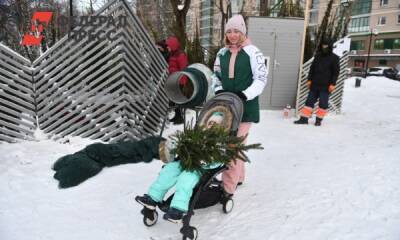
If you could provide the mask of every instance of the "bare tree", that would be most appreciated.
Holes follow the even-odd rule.
[[[268,16],[269,14],[269,0],[260,0],[260,16]]]
[[[299,1],[294,2],[291,0],[285,0],[281,2],[281,5],[280,10],[278,14],[278,17],[304,17],[304,10],[301,6]]]
[[[348,33],[348,26],[350,22],[351,18],[352,6],[353,6],[353,2],[352,0],[349,4],[349,6],[345,7],[343,11],[344,11],[344,18],[343,29],[340,37],[342,38],[346,36]]]
[[[186,16],[188,12],[190,5],[191,1],[189,0],[170,0],[173,12],[175,16],[175,25],[176,27],[174,32],[175,34],[178,38],[181,44],[182,49],[185,49],[187,36],[186,35]]]
[[[197,22],[198,22],[196,18],[195,34],[192,41],[188,40],[187,45],[187,52],[190,64],[191,63],[204,63],[204,51],[202,47],[200,42],[199,29]]]
[[[139,18],[149,32],[152,36],[154,40],[159,40],[165,38],[173,33],[178,32],[176,29],[175,18],[174,14],[172,14],[172,9],[171,5],[169,1],[153,0],[136,0],[136,13]]]
[[[232,10],[231,1],[229,0],[219,0],[219,2],[218,4],[216,0],[215,3],[215,4],[221,15],[221,45],[224,45],[223,40],[224,42],[224,34],[223,34],[225,31],[225,25],[228,20],[232,15]]]
[[[317,35],[316,39],[316,43],[315,46],[317,46],[314,52],[317,50],[320,43],[325,36],[327,32],[330,17],[333,3],[333,0],[329,0],[325,14],[320,26],[319,26]]]
[[[35,59],[38,55],[38,48],[34,47],[30,47],[21,45],[22,39],[25,33],[30,31],[31,23],[31,17],[33,12],[31,8],[32,0],[9,0],[8,2],[10,7],[10,11],[12,12],[9,24],[8,23],[6,27],[8,31],[11,31],[9,35],[9,40],[6,44],[16,51],[20,53],[21,55],[25,56],[31,60]]]
[[[47,48],[52,46],[68,32],[67,26],[60,21],[60,17],[67,12],[68,7],[66,2],[51,0],[5,0],[0,7],[0,23],[0,41],[4,44],[20,54],[32,60],[36,59],[40,53],[47,50]],[[31,27],[37,23],[31,21],[34,11],[49,11],[53,12],[52,21],[44,29],[40,34],[44,37],[40,46],[25,46],[21,45],[24,34],[31,33]]]

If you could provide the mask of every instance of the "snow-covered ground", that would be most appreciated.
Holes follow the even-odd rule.
[[[249,143],[261,142],[266,150],[249,152],[252,163],[247,165],[247,177],[244,185],[239,187],[234,198],[235,204],[234,211],[227,215],[222,212],[220,205],[197,211],[191,223],[199,229],[199,239],[206,240],[213,239],[248,240],[257,239],[280,240],[365,240],[369,239],[400,240],[400,82],[377,77],[371,77],[363,81],[360,88],[354,88],[354,79],[346,80],[342,115],[330,115],[324,120],[322,128],[313,125],[297,126],[292,123],[293,119],[282,119],[282,111],[263,111],[261,123],[252,127]],[[66,240],[77,239],[100,240],[157,240],[182,239],[179,230],[180,226],[160,219],[156,225],[150,228],[143,226],[139,205],[133,201],[135,195],[144,193],[159,171],[161,164],[158,160],[147,164],[129,164],[104,169],[100,174],[73,188],[59,189],[50,166],[60,157],[80,150],[92,141],[72,137],[67,145],[49,140],[11,144],[0,144],[0,240]]]

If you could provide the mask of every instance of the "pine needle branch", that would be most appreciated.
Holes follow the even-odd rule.
[[[181,161],[181,165],[184,170],[193,171],[203,171],[204,167],[216,163],[227,165],[232,161],[241,160],[249,163],[249,159],[245,153],[246,152],[251,149],[264,149],[259,143],[255,144],[245,145],[243,142],[247,136],[239,137],[230,135],[225,129],[217,125],[210,128],[206,128],[202,126],[196,125],[193,128],[192,125],[188,125],[183,132],[178,132],[174,135],[170,137],[176,144],[174,149],[171,150],[176,154]]]

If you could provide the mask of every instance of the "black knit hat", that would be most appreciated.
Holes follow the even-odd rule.
[[[329,39],[325,38],[324,37],[321,41],[318,49],[320,53],[322,50],[322,46],[324,45],[328,45],[328,47],[329,51],[327,52],[332,52],[333,48],[333,41]]]

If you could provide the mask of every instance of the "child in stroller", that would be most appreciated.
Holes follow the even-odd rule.
[[[217,204],[218,202],[222,203],[224,212],[229,213],[233,207],[233,201],[230,194],[225,194],[219,183],[215,184],[213,180],[217,175],[226,169],[226,166],[217,163],[205,166],[206,171],[200,173],[196,171],[188,171],[182,170],[179,160],[175,159],[163,167],[157,179],[151,186],[147,194],[134,198],[138,203],[144,206],[142,213],[144,216],[143,221],[146,226],[152,226],[157,222],[158,214],[156,210],[157,205],[165,213],[164,219],[177,223],[183,220],[183,226],[181,229],[184,239],[195,239],[197,236],[197,229],[188,225],[194,209],[208,207]],[[226,92],[218,95],[206,102],[200,113],[199,118],[196,123],[206,128],[210,128],[217,124],[235,136],[240,123],[243,110],[242,100],[234,94]],[[175,186],[175,193],[166,200],[163,200],[165,195],[172,186]]]

